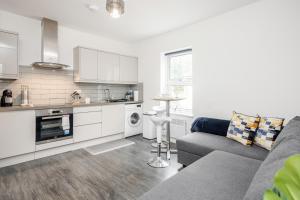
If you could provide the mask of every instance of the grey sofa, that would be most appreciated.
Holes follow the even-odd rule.
[[[258,200],[262,199],[264,191],[272,186],[273,177],[278,170],[282,167],[284,162],[289,156],[300,153],[300,117],[294,117],[288,124],[279,135],[271,151],[269,152],[256,146],[247,147],[228,139],[223,136],[207,133],[192,133],[177,141],[179,153],[179,161],[185,165],[189,165],[177,174],[154,188],[141,197],[140,200],[220,200]]]

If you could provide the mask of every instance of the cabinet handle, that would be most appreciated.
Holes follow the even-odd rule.
[[[63,116],[54,116],[52,117],[42,117],[42,120],[57,119],[63,118]]]

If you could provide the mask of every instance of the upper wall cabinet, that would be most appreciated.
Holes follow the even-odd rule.
[[[96,50],[84,48],[75,48],[74,51],[74,64],[73,62],[74,68],[74,76],[75,82],[90,82],[94,83],[98,82],[98,51]]]
[[[138,80],[138,59],[135,57],[126,56],[122,56],[118,54],[101,51],[89,49],[81,47],[74,48],[74,82],[100,83],[121,84],[137,84]]]
[[[122,82],[126,82],[130,83],[134,82],[138,82],[138,59],[134,57],[124,56],[120,56],[120,81]]]
[[[19,34],[2,31],[0,31],[0,79],[18,79],[19,75],[18,70],[18,35]]]
[[[118,82],[120,77],[120,62],[119,55],[117,54],[103,52],[99,52],[98,57],[99,62],[98,63],[98,77],[101,82]]]

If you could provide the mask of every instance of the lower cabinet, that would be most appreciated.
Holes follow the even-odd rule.
[[[124,132],[125,124],[125,107],[124,103],[119,105],[108,105],[102,106],[86,107],[74,108],[74,135],[73,135],[75,143],[99,138],[102,137],[118,134]]]
[[[73,134],[74,142],[80,142],[94,139],[99,138],[103,135],[101,134],[102,130],[102,116],[101,107],[99,106],[95,106],[93,107],[88,107],[74,108],[74,130],[73,128],[74,133]]]
[[[93,124],[87,125],[82,126],[74,127],[74,143],[79,142],[94,139],[101,137],[101,123],[97,124]]]
[[[81,143],[84,145],[88,143],[91,144],[98,141],[103,142],[101,141],[107,142],[113,140],[123,138],[122,133],[124,133],[125,125],[125,104],[114,104],[112,105],[77,107],[73,109],[73,138],[68,140],[62,140],[55,143],[49,143],[41,145],[36,145],[36,119],[34,110],[24,111],[20,111],[0,112],[0,167],[11,165],[13,163],[18,163],[64,152],[73,149],[75,146],[80,148],[80,145],[74,145],[72,148],[72,144],[86,141],[86,143]]]
[[[79,113],[75,113],[74,116],[74,126],[80,126],[94,124],[101,123],[102,119],[102,115],[101,111],[91,111],[93,112]]]
[[[125,128],[125,105],[123,104],[119,104],[121,105],[107,105],[102,107],[102,136],[108,136],[120,133],[123,133]]]
[[[86,107],[74,108],[74,142],[80,142],[94,139],[107,136],[118,134],[124,132],[125,122],[125,107],[123,103],[119,105],[107,105],[100,107]]]
[[[0,131],[0,159],[11,157],[24,154],[31,153],[35,151],[35,111],[16,111],[14,112],[4,112],[0,113],[1,130]]]

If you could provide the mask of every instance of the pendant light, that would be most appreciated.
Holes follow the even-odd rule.
[[[108,13],[109,13],[111,17],[115,18],[119,18],[120,16],[124,14],[125,10],[125,5],[124,0],[107,0],[106,3],[106,9]]]

